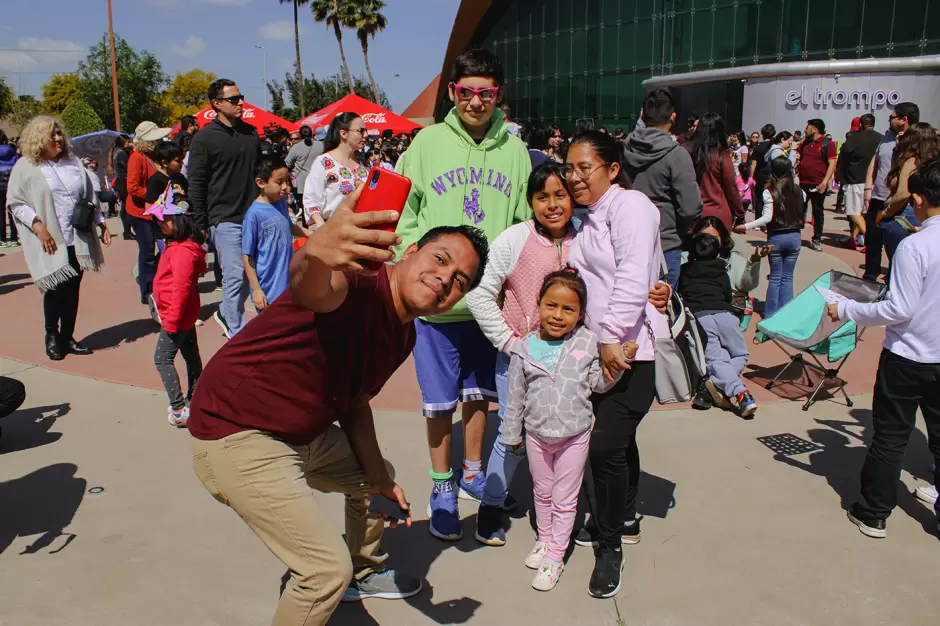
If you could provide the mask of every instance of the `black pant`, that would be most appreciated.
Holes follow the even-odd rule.
[[[121,208],[120,215],[123,229],[123,233],[125,236],[134,235],[131,221],[131,217],[126,210],[128,194],[126,188],[126,181],[117,180],[115,186],[116,190],[121,203]]]
[[[69,263],[79,274],[71,278],[43,294],[43,306],[46,334],[58,334],[63,340],[67,341],[73,338],[79,303],[79,295],[83,272],[78,263],[74,246],[69,246],[67,250]]]
[[[883,240],[883,231],[875,222],[877,215],[884,207],[885,200],[870,199],[869,208],[865,215],[866,224],[865,245],[866,243],[864,279],[875,281],[882,275],[882,254],[884,245]]]
[[[129,216],[133,225],[138,247],[138,281],[142,304],[148,304],[148,298],[152,291],[152,285],[156,272],[158,261],[158,256],[155,248],[157,239],[162,236],[158,231],[154,220],[146,220],[133,216]]]
[[[813,241],[821,241],[825,221],[824,206],[825,194],[815,191],[818,185],[803,184],[799,185],[806,194],[807,199],[806,204],[811,205],[814,224],[814,228]]]
[[[4,376],[0,376],[0,419],[11,414],[22,405],[26,398],[25,387],[20,381]]]
[[[592,402],[596,419],[590,442],[589,461],[593,477],[596,505],[592,513],[600,548],[614,549],[620,545],[622,524],[635,518],[638,482],[640,475],[640,461],[636,438],[637,428],[651,407],[655,390],[654,363],[636,361],[609,393],[593,395]]]
[[[154,355],[154,362],[157,370],[160,375],[172,409],[178,411],[184,407],[186,399],[191,399],[194,389],[203,369],[195,328],[175,333],[169,333],[164,329],[160,331]],[[174,363],[177,353],[181,353],[187,368],[188,389],[187,396],[183,396],[179,376]]]
[[[861,512],[877,519],[886,519],[897,504],[897,492],[906,446],[915,427],[916,412],[919,407],[926,423],[928,444],[936,465],[934,472],[934,485],[940,488],[940,364],[920,364],[886,350],[882,350],[874,390],[872,413],[874,435],[861,472]],[[934,508],[940,518],[940,500]]]

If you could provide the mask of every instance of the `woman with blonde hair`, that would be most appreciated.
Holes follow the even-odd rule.
[[[128,159],[126,180],[127,194],[125,209],[129,216],[138,246],[138,281],[140,292],[141,304],[151,305],[150,298],[157,267],[156,241],[162,236],[158,228],[149,215],[145,215],[147,182],[156,171],[153,156],[157,144],[171,133],[171,128],[159,128],[154,122],[144,121],[139,124],[135,130],[134,150]]]
[[[67,353],[82,355],[91,354],[90,350],[74,339],[74,333],[78,310],[80,285],[84,271],[98,271],[104,262],[100,242],[110,246],[111,236],[99,206],[90,177],[81,163],[70,151],[69,141],[61,121],[51,116],[37,116],[22,131],[19,145],[22,155],[11,172],[7,196],[10,209],[14,217],[30,273],[43,297],[46,355],[53,360],[62,360]]]

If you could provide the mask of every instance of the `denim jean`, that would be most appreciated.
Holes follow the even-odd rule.
[[[223,295],[220,311],[233,336],[243,328],[246,322],[245,309],[245,302],[249,293],[249,287],[244,269],[242,254],[242,225],[237,223],[221,223],[211,227],[211,233],[218,260],[221,262]]]
[[[793,299],[793,282],[795,269],[801,246],[801,232],[778,233],[771,233],[768,237],[768,244],[774,246],[769,256],[770,266],[770,275],[764,311],[764,319],[768,318]]]
[[[881,224],[884,246],[889,262],[889,273],[890,271],[890,265],[894,255],[901,242],[909,235],[900,225],[897,221],[890,219],[888,220],[883,220]],[[906,218],[913,226],[921,226],[915,215],[912,205],[907,205],[898,215]]]
[[[668,273],[668,282],[673,289],[677,289],[681,265],[682,263],[682,252],[680,248],[675,250],[667,251],[663,253],[665,260]]]
[[[157,227],[152,220],[146,220],[130,215],[130,219],[135,233],[138,247],[138,281],[142,304],[148,304],[148,298],[152,291],[152,286],[158,263],[158,255],[155,251],[155,247],[158,236]]]
[[[881,276],[882,270],[881,264],[884,241],[883,229],[875,221],[877,215],[884,207],[885,201],[872,198],[866,216],[866,232],[865,241],[866,245],[864,278],[875,282]]]
[[[481,504],[493,506],[502,506],[507,496],[509,488],[520,462],[526,458],[524,445],[517,453],[512,451],[501,442],[502,424],[502,419],[508,399],[508,372],[510,361],[510,356],[500,351],[496,361],[495,378],[499,404],[499,412],[500,420],[498,434],[489,457],[486,472],[486,481]]]

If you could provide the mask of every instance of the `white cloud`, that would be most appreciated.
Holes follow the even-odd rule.
[[[196,57],[206,50],[206,43],[199,37],[190,35],[182,46],[174,44],[168,47],[169,51],[182,57],[189,58]]]
[[[263,37],[267,39],[284,40],[293,40],[294,36],[294,25],[292,20],[281,20],[272,22],[261,27],[258,32]],[[307,34],[307,29],[301,22],[299,29],[300,34]]]
[[[67,40],[57,40],[41,38],[20,38],[17,42],[17,50],[0,50],[0,71],[15,72],[22,72],[42,70],[71,70],[75,67],[69,67],[85,56],[86,47]]]

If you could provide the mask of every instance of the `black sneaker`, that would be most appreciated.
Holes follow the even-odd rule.
[[[886,529],[886,521],[883,519],[877,519],[868,514],[864,513],[859,510],[859,504],[855,503],[848,509],[847,514],[848,519],[856,525],[862,534],[872,538],[886,538],[887,534]]]
[[[505,533],[502,522],[503,511],[499,506],[485,505],[481,504],[478,511],[477,522],[477,528],[474,536],[476,540],[485,545],[492,546],[502,546],[506,544]]]
[[[703,386],[695,396],[692,403],[692,408],[701,411],[710,410],[713,406],[713,401],[710,393]]]
[[[811,248],[815,251],[822,251],[823,248],[821,240],[817,239],[813,239],[811,242]]]
[[[618,593],[621,585],[622,557],[622,551],[619,547],[614,550],[602,549],[596,557],[595,566],[589,584],[589,594],[596,598],[610,598]]]
[[[621,543],[627,545],[634,545],[639,543],[641,539],[640,530],[640,518],[636,518],[631,524],[624,524],[624,525],[621,531]]]
[[[577,545],[585,547],[597,547],[598,545],[595,526],[589,520],[576,536],[574,540]],[[639,543],[641,539],[640,530],[640,519],[636,518],[631,524],[624,524],[621,530],[621,544],[634,545]]]
[[[213,315],[213,318],[222,330],[224,335],[227,339],[231,339],[233,335],[227,323],[219,310],[216,310]]]

